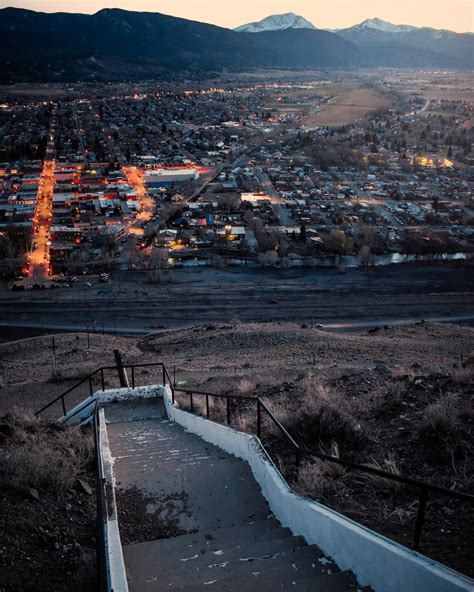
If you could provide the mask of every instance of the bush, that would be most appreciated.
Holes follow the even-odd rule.
[[[252,396],[254,392],[255,388],[255,384],[251,381],[246,379],[242,379],[239,384],[238,389],[241,395],[246,396]]]
[[[424,413],[420,428],[421,432],[429,432],[445,436],[455,436],[459,430],[459,421],[461,414],[461,410],[459,397],[454,394],[446,394],[435,402],[426,407]]]
[[[22,488],[30,487],[58,492],[70,489],[80,475],[85,464],[92,459],[94,445],[91,433],[85,433],[79,426],[67,427],[60,424],[53,424],[29,417],[9,417],[2,419],[2,424],[11,426],[10,435],[4,442],[0,452],[0,483],[1,487]]]
[[[310,444],[335,441],[351,445],[358,443],[361,429],[355,418],[356,403],[349,400],[346,396],[322,383],[320,379],[310,372],[303,381],[303,391],[297,403],[299,408],[287,418],[293,425],[293,430],[299,434],[304,434],[308,439]]]
[[[375,486],[375,488],[384,492],[393,494],[395,495],[400,493],[404,488],[404,484],[400,482],[379,476],[375,475],[367,474],[367,477],[371,483]],[[381,462],[373,459],[366,465],[378,470],[387,472],[395,476],[401,476],[401,471],[399,467],[395,456],[393,452],[390,452],[386,458]]]
[[[302,464],[299,470],[297,480],[294,486],[297,491],[302,494],[309,497],[330,497],[343,488],[347,472],[345,468],[339,464],[328,462],[316,458]],[[332,456],[338,456],[338,449],[332,451]]]

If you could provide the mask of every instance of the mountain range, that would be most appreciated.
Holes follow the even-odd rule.
[[[309,21],[303,17],[290,12],[283,14],[270,16],[263,19],[261,21],[249,23],[238,27],[234,29],[236,32],[257,33],[267,31],[293,29],[316,29],[316,27]]]
[[[115,9],[104,9],[92,15],[65,13],[41,13],[23,9],[7,8],[0,10],[0,82],[26,81],[137,80],[186,76],[207,76],[223,72],[257,68],[315,68],[392,66],[399,67],[434,67],[471,69],[474,65],[474,35],[395,25],[374,18],[353,27],[335,31],[318,30],[309,21],[291,13],[270,17],[261,22],[241,27],[236,31],[212,25],[156,13],[138,12]]]

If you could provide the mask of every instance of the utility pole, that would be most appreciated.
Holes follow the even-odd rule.
[[[53,359],[54,360],[53,364],[53,372],[55,376],[57,372],[56,347],[55,346],[55,339],[53,335],[52,340]]]

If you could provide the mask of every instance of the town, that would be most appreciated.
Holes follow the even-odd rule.
[[[41,97],[11,92],[3,95],[0,110],[0,273],[12,289],[70,286],[79,279],[110,282],[114,270],[142,271],[148,283],[164,282],[170,269],[195,266],[332,267],[340,269],[436,259],[470,259],[474,252],[474,154],[472,146],[474,103],[463,89],[473,82],[471,74],[450,74],[449,84],[437,84],[437,73],[387,71],[377,80],[367,75],[339,78],[332,73],[268,81],[241,79],[201,85],[116,85],[109,89],[84,85],[62,88],[58,96]]]

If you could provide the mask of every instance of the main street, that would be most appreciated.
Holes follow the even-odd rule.
[[[54,104],[51,121],[48,132],[48,139],[45,157],[42,170],[40,177],[36,204],[33,222],[32,239],[31,243],[32,247],[27,257],[27,267],[28,275],[34,282],[47,280],[51,272],[50,259],[50,247],[51,243],[50,230],[52,219],[55,165],[54,154],[54,137],[56,125],[57,111],[57,105]]]
[[[34,224],[32,236],[32,249],[28,256],[28,276],[36,280],[43,280],[48,278],[50,270],[50,229],[52,218],[52,202],[54,183],[54,160],[45,160],[43,166],[41,175],[34,217]]]

